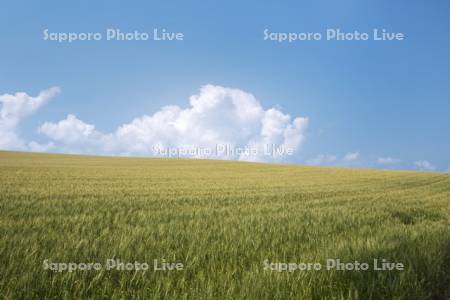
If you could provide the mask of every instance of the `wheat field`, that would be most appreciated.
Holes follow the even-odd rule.
[[[439,299],[450,285],[450,174],[315,167],[203,160],[109,157],[0,152],[0,295],[5,299]],[[374,259],[404,264],[404,270],[326,270],[278,270],[266,268],[266,263],[292,263],[311,262],[325,265],[328,259],[338,259],[343,262],[366,262],[372,264]],[[107,259],[125,262],[148,262],[150,270],[104,269]],[[45,264],[70,263],[99,263],[103,266],[97,270],[54,270]],[[162,266],[177,262],[183,265],[182,270],[154,270],[155,259]]]

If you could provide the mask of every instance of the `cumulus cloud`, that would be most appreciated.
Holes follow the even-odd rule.
[[[386,157],[380,157],[375,161],[379,164],[383,164],[387,165],[392,164],[396,164],[401,162],[401,160],[396,158]]]
[[[436,168],[433,164],[426,160],[422,160],[414,162],[415,167],[420,170],[423,171],[434,171]]]
[[[201,88],[199,93],[190,97],[189,107],[185,108],[177,106],[167,106],[152,115],[144,115],[118,127],[116,131],[109,133],[103,133],[97,130],[93,124],[89,124],[70,114],[65,119],[55,123],[45,123],[39,128],[39,132],[45,135],[53,141],[56,148],[71,152],[132,155],[148,155],[165,156],[169,154],[188,157],[234,159],[257,161],[277,161],[289,159],[290,156],[298,152],[305,139],[304,135],[308,122],[307,118],[293,118],[276,108],[264,109],[256,98],[251,94],[238,89],[227,88],[219,86],[207,85]]]
[[[35,112],[58,94],[60,93],[60,89],[57,87],[53,87],[42,91],[35,97],[33,97],[25,93],[21,92],[13,94],[6,94],[0,95],[0,149],[11,150],[23,150],[27,148],[26,144],[20,137],[18,133],[18,128],[21,121],[28,116]]]
[[[44,134],[52,139],[59,147],[63,146],[64,150],[74,153],[92,152],[93,153],[97,152],[102,153],[111,153],[112,149],[111,145],[113,137],[110,135],[102,133],[96,130],[94,125],[86,123],[78,119],[75,115],[69,114],[64,120],[54,123],[47,122],[40,126],[37,132]],[[53,146],[56,145],[52,143]]]
[[[32,141],[28,143],[27,147],[29,151],[36,152],[47,152],[53,149],[54,147],[55,146],[53,142],[45,143],[44,144],[33,141]]]
[[[349,162],[357,160],[359,156],[359,152],[349,152],[351,153],[347,153],[343,158],[344,161]]]

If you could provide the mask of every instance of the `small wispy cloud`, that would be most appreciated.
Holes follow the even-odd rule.
[[[414,162],[415,167],[418,169],[422,171],[432,171],[436,170],[436,168],[433,164],[426,160],[422,160]]]
[[[306,161],[306,164],[311,165],[323,165],[330,164],[334,163],[337,159],[337,155],[320,154],[315,157]]]
[[[344,161],[349,162],[357,160],[359,156],[359,152],[349,152],[351,153],[347,153],[343,158]]]
[[[379,164],[389,165],[390,164],[396,164],[401,162],[401,160],[397,158],[387,157],[380,157],[378,158],[377,158],[376,162]]]
[[[349,152],[343,156],[339,156],[334,154],[319,154],[316,156],[310,159],[306,160],[305,164],[310,165],[323,165],[344,166],[348,166],[353,164],[353,162],[357,161],[360,156],[360,152]]]

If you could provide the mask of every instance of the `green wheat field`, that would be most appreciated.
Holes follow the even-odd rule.
[[[0,295],[6,299],[442,299],[450,286],[450,174],[313,167],[206,160],[106,157],[0,152]],[[265,268],[265,261],[290,263],[317,262],[325,266],[326,259],[339,259],[343,262],[371,262],[376,259],[403,263],[404,270],[310,270],[281,271]],[[81,270],[57,272],[44,267],[44,260],[54,263],[79,263],[98,262],[103,265],[107,259],[119,259],[125,262],[146,262],[152,267],[148,270]],[[183,270],[153,270],[153,261],[182,262]]]

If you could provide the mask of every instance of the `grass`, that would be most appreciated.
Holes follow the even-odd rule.
[[[450,174],[310,167],[199,160],[94,157],[6,152],[0,152],[0,295],[6,299],[254,299],[431,299],[439,297],[450,284]],[[273,262],[324,262],[329,258],[338,258],[344,262],[372,262],[374,258],[404,263],[404,271],[346,271],[328,270],[283,272],[264,270],[264,259]],[[183,271],[120,271],[114,270],[59,272],[44,269],[42,261],[63,262],[104,262],[109,258],[117,258],[126,262],[153,262],[153,258],[184,263]]]

